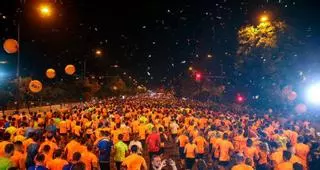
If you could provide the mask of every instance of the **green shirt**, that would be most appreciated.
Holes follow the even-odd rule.
[[[117,162],[122,162],[125,158],[125,154],[128,150],[128,146],[124,143],[121,141],[120,141],[116,143],[114,147],[115,147],[115,153],[114,160]]]
[[[10,168],[11,166],[12,168],[12,163],[10,159],[4,157],[0,157],[0,170],[6,170]]]

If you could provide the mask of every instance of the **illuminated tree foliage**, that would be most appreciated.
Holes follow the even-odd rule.
[[[239,47],[237,53],[239,55],[246,55],[250,53],[251,52],[253,48],[273,48],[277,46],[278,38],[278,34],[283,32],[285,30],[286,26],[283,22],[277,21],[273,22],[263,22],[256,26],[249,25],[242,28],[238,31],[238,37]]]

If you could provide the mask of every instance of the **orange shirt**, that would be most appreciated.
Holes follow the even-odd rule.
[[[243,151],[246,146],[246,139],[243,135],[239,135],[233,138],[234,142],[233,141],[234,145],[235,151],[242,152],[243,152]]]
[[[87,151],[83,151],[85,152],[82,152],[81,157],[81,161],[85,163],[86,167],[86,170],[91,170],[92,168],[92,164],[96,164],[97,166],[98,162],[98,159],[96,155],[91,152]]]
[[[59,127],[60,133],[65,134],[67,133],[67,125],[66,121],[62,121],[59,123]]]
[[[10,157],[11,160],[16,167],[20,169],[24,169],[25,167],[25,165],[26,155],[18,151],[14,151],[13,156]]]
[[[306,160],[307,160],[307,157],[310,151],[310,147],[308,145],[301,143],[299,143],[294,146],[295,147],[296,155],[300,157],[301,159]]]
[[[274,160],[274,162],[276,166],[280,164],[283,160],[283,151],[281,150],[279,150],[271,154],[270,158],[273,162]]]
[[[219,160],[222,161],[229,161],[230,159],[230,157],[229,152],[233,150],[234,150],[233,144],[229,141],[227,140],[223,140],[218,143],[219,156]]]
[[[284,162],[280,163],[280,164],[276,166],[275,170],[293,170],[293,164],[290,162]]]
[[[118,136],[123,133],[122,132],[120,129],[117,129],[111,132],[113,137],[112,140],[114,144],[118,142]]]
[[[140,170],[142,165],[146,166],[146,162],[144,158],[141,156],[137,154],[132,154],[130,155],[123,160],[122,165],[127,167],[127,170]]]
[[[290,131],[290,135],[289,138],[293,146],[296,144],[297,144],[298,133],[294,131]]]
[[[71,126],[72,122],[70,119],[67,119],[66,122],[67,130],[71,130]]]
[[[46,167],[51,170],[62,170],[64,166],[68,164],[69,163],[65,160],[60,158],[56,158],[56,159],[51,160],[47,162]]]
[[[134,120],[131,124],[133,133],[138,133],[139,121],[138,120]]]
[[[258,158],[258,151],[256,147],[246,147],[244,150],[244,154],[245,158],[250,158],[252,162],[254,162],[254,158]]]
[[[46,115],[47,118],[50,119],[51,119],[53,114],[51,113],[53,112],[47,112]]]
[[[43,153],[45,157],[44,162],[45,165],[50,161],[52,160],[52,156],[50,157],[49,153]]]
[[[199,154],[203,154],[205,151],[205,147],[207,143],[207,141],[201,136],[199,136],[195,138],[194,141],[194,142],[197,146],[197,151]]]
[[[138,130],[140,140],[145,140],[146,138],[146,136],[147,126],[142,124],[143,125],[139,125]]]
[[[32,143],[34,143],[33,139],[31,138],[26,139],[24,142],[23,140],[24,151],[26,152],[27,151],[27,147]]]
[[[126,127],[121,129],[122,133],[124,136],[123,137],[123,141],[127,142],[130,141],[130,128]]]
[[[188,137],[185,135],[180,135],[178,138],[179,143],[179,147],[185,147],[185,146],[188,142]]]
[[[186,158],[195,158],[196,150],[197,146],[194,144],[189,143],[185,145],[185,150]]]
[[[2,141],[1,143],[0,141],[0,157],[3,156],[5,156],[5,146],[11,142],[6,141]]]
[[[47,140],[41,144],[39,148],[39,152],[41,152],[45,145],[49,145],[50,147],[49,155],[52,159],[54,151],[58,149],[58,148],[57,144],[51,141]]]
[[[297,143],[299,144],[294,145],[296,153],[297,156],[301,159],[302,163],[302,164],[306,169],[307,165],[307,157],[310,151],[310,147],[308,145],[301,143]]]
[[[165,127],[169,127],[170,119],[169,117],[167,117],[163,118],[163,119]]]
[[[205,118],[201,118],[199,122],[199,127],[200,129],[204,129],[206,125],[208,120]]]
[[[223,140],[221,138],[217,138],[217,139],[212,141],[212,146],[215,150],[214,151],[214,156],[215,158],[219,158],[220,152],[218,146],[219,148],[219,143]]]
[[[292,164],[296,163],[300,163],[299,164],[303,165],[301,158],[297,157],[299,156],[293,155],[292,155],[290,160],[288,161],[292,163]]]
[[[80,145],[81,147],[80,143],[79,143],[74,140],[70,141],[65,147],[66,152],[67,150],[67,160],[72,160],[73,153],[77,152],[76,148],[77,149],[79,149]]]
[[[258,153],[259,157],[259,159],[258,163],[261,165],[262,164],[266,164],[268,161],[268,153],[265,151],[261,151],[261,149]]]
[[[73,127],[73,133],[78,136],[80,136],[81,127],[76,125],[76,126]]]
[[[252,170],[254,169],[250,166],[243,163],[236,165],[231,168],[231,170]]]

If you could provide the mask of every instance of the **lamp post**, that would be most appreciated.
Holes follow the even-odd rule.
[[[25,1],[20,1],[20,6],[17,10],[17,15],[18,19],[17,24],[17,41],[19,46],[17,50],[17,66],[16,70],[17,86],[17,102],[16,111],[19,111],[20,99],[20,83],[21,79],[20,72],[20,61],[21,49],[20,51],[21,45],[21,21],[23,12],[23,8],[25,4]],[[50,5],[48,4],[41,4],[38,9],[41,16],[43,17],[47,17],[51,16],[52,12],[52,9]]]
[[[88,57],[92,56],[90,54],[89,56],[85,56],[83,62],[83,80],[85,80],[86,76],[86,74],[88,62],[87,59],[88,61]],[[101,49],[98,49],[94,50],[94,56],[95,58],[99,58],[103,56],[103,51]]]

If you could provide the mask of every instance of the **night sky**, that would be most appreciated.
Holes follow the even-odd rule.
[[[39,16],[36,10],[36,4],[42,1],[36,0],[26,0],[20,20],[21,26],[21,41],[22,75],[45,80],[44,73],[47,68],[54,67],[60,75],[67,64],[75,64],[77,68],[77,75],[81,75],[83,60],[87,59],[88,63],[87,74],[104,75],[118,74],[125,72],[131,75],[141,83],[151,87],[170,84],[173,78],[185,75],[188,71],[188,67],[192,66],[213,75],[222,75],[222,71],[231,79],[237,79],[239,74],[235,74],[234,65],[237,55],[237,30],[244,25],[256,23],[258,15],[265,11],[271,12],[273,18],[285,21],[288,25],[291,32],[301,39],[301,46],[296,47],[297,53],[309,55],[301,57],[301,62],[304,62],[304,72],[314,73],[318,65],[313,65],[319,60],[320,22],[319,2],[308,0],[177,0],[124,1],[72,0],[60,0],[52,1],[55,9],[51,17],[46,19]],[[0,0],[0,35],[2,43],[6,38],[16,38],[16,27],[17,19],[16,8],[21,7],[18,0]],[[0,53],[0,60],[8,60],[8,64],[0,66],[2,71],[13,77],[15,73],[15,55],[8,55],[1,48]],[[103,49],[103,55],[100,59],[94,57],[94,49]],[[112,68],[116,63],[121,68]],[[299,74],[294,71],[287,74]],[[212,55],[211,60],[206,57]],[[299,67],[300,61],[295,64]]]

